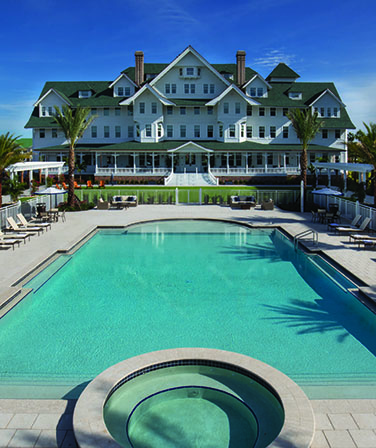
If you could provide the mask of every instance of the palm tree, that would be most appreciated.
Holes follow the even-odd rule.
[[[299,139],[302,146],[302,151],[300,160],[301,170],[301,180],[303,181],[304,197],[307,183],[307,167],[308,163],[307,156],[307,149],[309,144],[315,137],[324,122],[320,120],[319,121],[317,112],[312,112],[311,108],[302,110],[298,108],[293,110],[287,115],[292,124],[292,126],[296,133],[298,139]]]
[[[27,153],[23,147],[19,145],[18,138],[20,137],[16,137],[8,132],[8,133],[0,135],[0,208],[2,205],[2,181],[4,173],[6,168],[15,163],[21,162],[31,157],[31,154]]]
[[[83,135],[85,131],[96,117],[92,116],[89,117],[90,112],[90,108],[83,108],[79,105],[77,108],[73,109],[65,105],[62,106],[62,111],[55,105],[55,114],[54,118],[57,123],[62,129],[69,144],[68,169],[68,206],[74,206],[75,199],[74,192],[74,182],[75,160],[75,146],[77,142]]]
[[[364,128],[365,126],[367,132],[360,130],[355,134],[355,138],[349,139],[348,144],[348,149],[350,154],[359,161],[365,163],[371,164],[374,168],[373,171],[372,176],[374,187],[374,205],[376,208],[376,124],[371,122],[369,125],[363,122]]]

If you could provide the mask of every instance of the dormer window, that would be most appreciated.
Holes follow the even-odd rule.
[[[85,90],[83,91],[79,91],[79,98],[88,98],[92,96],[92,92],[89,90]]]
[[[117,95],[120,96],[124,96],[124,88],[122,87],[117,87]]]
[[[194,74],[194,68],[190,67],[189,66],[186,70],[187,77],[188,76],[193,76]]]
[[[183,78],[199,78],[201,74],[201,70],[200,68],[192,67],[187,67],[185,68],[179,68],[179,76]]]
[[[289,98],[294,100],[298,100],[302,99],[302,93],[298,92],[289,92]]]
[[[129,97],[131,93],[130,91],[130,87],[128,87],[118,86],[116,89],[116,95],[120,97]]]

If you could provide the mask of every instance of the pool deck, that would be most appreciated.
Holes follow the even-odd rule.
[[[376,251],[359,249],[353,244],[349,244],[347,236],[335,236],[327,232],[326,225],[311,222],[311,215],[287,212],[276,209],[272,211],[263,211],[258,208],[250,210],[233,210],[226,206],[143,205],[126,210],[90,211],[67,214],[66,223],[59,222],[52,225],[52,229],[39,237],[35,236],[28,242],[13,250],[0,250],[1,277],[0,282],[0,304],[17,291],[18,287],[9,287],[57,250],[68,250],[76,242],[97,226],[121,226],[142,221],[158,219],[189,218],[207,218],[232,220],[257,226],[279,226],[293,236],[307,229],[315,229],[319,234],[319,249],[362,281],[368,288],[370,295],[376,295]],[[72,415],[75,402],[63,400],[4,400],[0,401],[0,448],[42,447],[46,448],[59,447],[76,447],[72,428]],[[316,435],[311,448],[376,448],[376,400],[311,400],[316,419]]]

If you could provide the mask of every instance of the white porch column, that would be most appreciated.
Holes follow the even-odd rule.
[[[174,154],[171,154],[171,169],[172,171],[170,172],[174,173]]]
[[[227,162],[225,163],[227,163],[227,167],[225,168],[227,169],[226,172],[229,173],[229,154],[227,151],[226,155],[227,159],[226,158]]]
[[[246,160],[245,161],[246,174],[248,174],[248,154],[249,156],[248,151],[245,155]]]
[[[156,172],[155,171],[155,154],[156,153],[152,152],[152,173]]]
[[[47,183],[48,173],[49,173],[48,169],[49,168],[45,169],[45,185],[47,188]]]
[[[266,174],[267,172],[267,153],[265,152],[263,153],[264,161],[264,168]]]
[[[117,160],[118,154],[116,153],[114,153],[114,175],[116,175],[117,171]]]
[[[328,169],[328,186],[330,189],[331,185],[331,171],[332,170]]]
[[[97,173],[98,169],[98,154],[99,153],[95,152],[95,174]]]
[[[283,160],[284,170],[286,174],[287,172],[286,157],[286,153],[284,153],[283,156]]]
[[[345,169],[344,174],[344,192],[347,192],[347,172]]]
[[[133,172],[135,175],[136,171],[136,153],[133,153]]]
[[[29,173],[29,184],[30,188],[32,187],[33,175],[33,170],[30,170]]]
[[[207,157],[208,167],[208,172],[210,169],[210,153],[207,153]]]

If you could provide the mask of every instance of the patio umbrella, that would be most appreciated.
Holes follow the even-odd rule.
[[[45,190],[36,192],[35,194],[40,195],[49,195],[50,197],[50,208],[52,208],[52,196],[55,196],[59,194],[63,194],[67,192],[66,190],[59,189],[55,187],[51,187],[47,188]],[[56,199],[55,200],[56,202]]]

